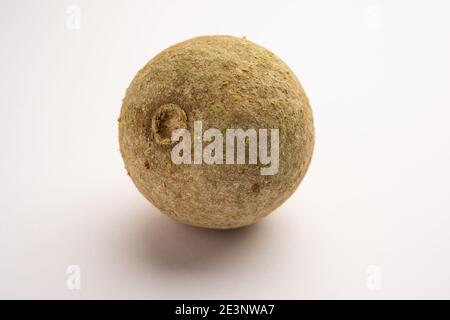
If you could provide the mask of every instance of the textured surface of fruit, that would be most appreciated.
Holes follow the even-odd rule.
[[[159,53],[138,72],[126,92],[119,120],[119,137],[121,152],[129,175],[141,193],[164,213],[179,221],[196,226],[222,229],[235,228],[251,224],[280,206],[297,188],[304,176],[311,160],[314,143],[314,133],[312,113],[307,97],[297,78],[285,63],[268,50],[246,39],[229,36],[205,36],[191,39],[175,45]],[[273,175],[260,175],[261,164],[209,165],[205,164],[175,165],[171,160],[170,132],[176,128],[187,128],[192,134],[194,121],[202,121],[203,129],[218,128],[223,132],[230,128],[279,129],[279,171]]]

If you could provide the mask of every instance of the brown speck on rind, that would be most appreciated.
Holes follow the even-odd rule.
[[[259,184],[256,183],[252,185],[251,190],[253,193],[258,193],[260,192],[260,188]]]
[[[139,71],[127,90],[122,106],[119,124],[119,138],[122,156],[132,181],[146,198],[167,215],[181,222],[202,227],[220,229],[237,228],[254,223],[281,205],[294,193],[304,176],[311,160],[314,144],[314,132],[312,112],[304,91],[295,75],[284,62],[268,50],[244,38],[228,36],[203,36],[184,41],[162,51]],[[266,176],[260,175],[260,169],[269,165],[183,164],[175,165],[170,162],[171,143],[170,132],[177,127],[185,128],[193,133],[193,123],[198,120],[202,121],[204,131],[210,128],[216,128],[225,133],[229,128],[280,129],[280,153],[278,174]]]

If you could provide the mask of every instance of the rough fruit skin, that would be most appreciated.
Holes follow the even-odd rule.
[[[202,227],[220,229],[236,228],[251,224],[273,211],[292,195],[304,177],[311,160],[314,144],[314,132],[312,112],[306,95],[297,78],[285,63],[268,50],[246,39],[229,36],[202,36],[179,43],[159,53],[138,72],[127,90],[123,103],[119,120],[119,137],[121,153],[128,173],[138,189],[147,199],[164,213],[181,222]],[[255,129],[264,128],[279,128],[279,169],[277,175],[260,175],[260,165],[194,164],[173,165],[170,154],[173,146],[164,138],[170,138],[169,132],[177,127],[185,127],[193,134],[193,123],[199,120],[203,121],[203,131],[210,128],[217,128],[223,131],[229,128]]]

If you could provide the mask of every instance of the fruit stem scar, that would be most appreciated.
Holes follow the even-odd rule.
[[[173,144],[171,137],[171,133],[176,129],[183,128],[187,128],[187,118],[186,114],[182,108],[175,104],[162,104],[154,113],[151,122],[152,134],[158,144],[163,145],[169,145]]]

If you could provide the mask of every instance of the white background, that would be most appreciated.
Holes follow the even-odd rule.
[[[213,298],[364,298],[450,298],[450,123],[450,1],[316,1],[75,1],[10,1],[0,3],[0,162],[0,298]],[[230,232],[204,230],[182,225],[162,215],[140,195],[125,172],[119,151],[117,121],[125,90],[136,72],[153,56],[170,45],[197,35],[228,34],[245,37],[275,52],[296,72],[309,96],[314,111],[317,140],[312,166],[299,189],[280,209],[252,227]],[[81,267],[81,290],[68,290],[66,268],[72,264]],[[80,11],[79,29],[77,23],[77,7]]]

